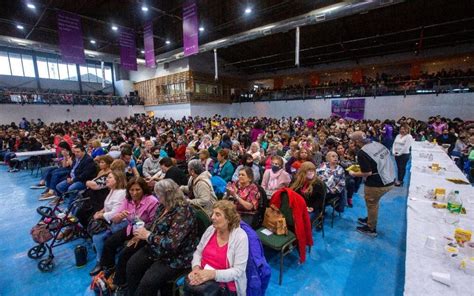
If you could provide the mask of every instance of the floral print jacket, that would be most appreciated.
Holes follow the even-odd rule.
[[[156,210],[155,219],[152,224],[150,229],[151,233],[147,240],[157,259],[167,264],[172,268],[181,269],[190,267],[194,252],[199,241],[197,230],[197,221],[192,206],[187,204],[182,205],[178,205],[165,214],[165,208],[161,203]]]
[[[342,193],[345,188],[345,172],[343,168],[338,164],[335,169],[331,169],[329,163],[325,162],[317,169],[317,174],[320,179],[326,184],[327,189],[327,193],[337,194]]]

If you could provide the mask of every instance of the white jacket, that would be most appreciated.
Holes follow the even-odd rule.
[[[215,282],[230,282],[235,281],[238,296],[246,296],[247,283],[246,272],[246,268],[247,264],[249,247],[248,238],[246,232],[238,226],[230,233],[227,252],[227,258],[229,262],[230,268],[223,270],[216,270],[216,275]],[[193,255],[192,267],[201,266],[202,256],[203,251],[216,230],[213,225],[210,225],[203,235],[197,248]]]

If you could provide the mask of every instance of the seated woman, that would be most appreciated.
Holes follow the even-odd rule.
[[[95,140],[91,142],[92,149],[91,153],[91,157],[94,159],[99,156],[107,154],[106,153],[104,149],[103,149],[100,141],[99,140]]]
[[[290,186],[290,188],[299,194],[305,199],[307,207],[310,217],[311,221],[313,221],[321,216],[321,214],[324,210],[323,206],[324,202],[325,194],[325,186],[323,182],[317,177],[316,173],[316,169],[315,165],[311,162],[305,162],[301,164],[300,168],[296,174],[294,180]],[[322,219],[320,222],[322,223]]]
[[[339,162],[340,166],[344,169],[345,177],[345,183],[347,202],[348,207],[352,208],[353,206],[352,198],[356,188],[356,181],[354,177],[350,175],[348,171],[345,170],[352,165],[356,164],[355,162],[349,159],[346,153],[346,151],[343,145],[339,144],[337,147],[336,152],[339,158]]]
[[[227,187],[225,198],[233,200],[241,217],[243,221],[252,226],[254,226],[254,218],[257,218],[257,214],[259,202],[260,194],[257,185],[253,183],[253,173],[252,169],[248,167],[244,167],[244,168],[240,170],[238,181],[229,183]]]
[[[93,216],[94,221],[95,220],[103,219],[107,224],[111,224],[109,229],[91,236],[95,247],[97,264],[99,264],[101,258],[105,240],[112,234],[120,230],[126,226],[126,222],[113,223],[112,218],[116,215],[118,210],[125,201],[126,199],[126,179],[124,171],[112,171],[107,177],[106,182],[106,186],[111,190],[105,199],[103,208],[95,213]],[[92,276],[95,268],[91,272]]]
[[[302,148],[296,152],[296,156],[291,157],[287,163],[285,165],[285,170],[291,175],[292,175],[296,174],[302,164],[302,163],[307,162],[307,161],[312,162],[312,156],[308,150],[304,148]]]
[[[240,218],[235,207],[231,202],[222,200],[213,205],[212,224],[203,235],[197,248],[193,255],[192,266],[192,271],[186,278],[184,289],[184,295],[203,295],[196,292],[198,287],[200,291],[205,290],[210,293],[215,292],[223,286],[229,291],[225,295],[245,295],[247,287],[246,269],[248,257],[248,238],[246,232],[240,228]]]
[[[95,159],[99,166],[99,171],[96,177],[91,180],[86,182],[87,189],[85,191],[82,195],[84,197],[89,197],[89,200],[85,201],[83,205],[77,210],[76,215],[80,222],[83,227],[87,228],[89,221],[94,213],[98,211],[103,208],[105,199],[110,191],[106,185],[107,177],[111,171],[110,166],[113,162],[113,158],[108,155],[103,155],[99,156]]]
[[[119,224],[126,218],[128,225],[110,236],[105,242],[105,243],[100,262],[90,274],[97,274],[102,268],[111,270],[115,265],[115,258],[117,253],[117,249],[123,245],[128,240],[133,238],[132,228],[140,221],[144,223],[144,225],[150,224],[154,220],[156,209],[159,203],[156,197],[153,196],[149,187],[143,178],[139,177],[139,178],[134,177],[128,182],[127,187],[126,200],[120,207],[115,215],[112,219],[112,223]],[[121,266],[122,270],[116,270],[116,274],[120,273],[123,279],[125,276],[125,266]]]
[[[262,153],[263,150],[260,149],[260,145],[258,142],[255,142],[251,143],[249,150],[246,152],[251,155],[256,163],[260,163],[262,159],[264,156]]]
[[[212,174],[214,176],[218,176],[220,177],[227,182],[231,182],[232,176],[234,172],[234,168],[232,164],[228,159],[229,151],[228,149],[223,149],[218,152],[217,159],[219,161],[214,164],[214,168]]]
[[[155,218],[151,224],[134,230],[134,237],[127,247],[120,256],[117,269],[122,265],[126,265],[126,282],[128,286],[128,295],[136,295],[145,296],[149,295],[156,296],[159,289],[162,295],[171,295],[163,290],[169,280],[173,279],[191,266],[191,260],[199,239],[197,234],[196,219],[192,207],[186,202],[183,194],[178,185],[171,179],[165,179],[156,183],[155,192],[160,198],[160,203],[156,211]],[[117,274],[114,280],[119,286],[124,284],[123,278],[117,280]],[[138,249],[134,247],[136,243],[143,247]]]
[[[337,210],[342,212],[345,206],[346,202],[345,200],[342,200],[344,196],[343,192],[345,188],[345,172],[343,168],[338,164],[338,157],[337,153],[333,151],[329,151],[326,155],[326,162],[322,163],[321,165],[317,170],[317,174],[320,179],[325,183],[327,189],[326,200],[326,204],[332,200],[339,199]]]
[[[260,179],[260,167],[255,163],[253,158],[252,155],[248,154],[244,154],[242,157],[241,161],[241,165],[238,166],[235,171],[232,178],[233,183],[234,182],[238,181],[240,169],[241,170],[246,167],[251,168],[251,169],[253,173],[253,182],[258,183],[259,183]]]
[[[202,164],[204,169],[209,172],[212,171],[212,170],[214,166],[214,161],[210,156],[210,154],[208,150],[204,149],[200,151],[199,152],[199,158]]]
[[[261,185],[267,194],[267,198],[270,199],[274,192],[282,188],[289,186],[291,179],[290,175],[283,169],[284,165],[283,162],[283,158],[279,156],[271,156],[271,168],[264,171]]]

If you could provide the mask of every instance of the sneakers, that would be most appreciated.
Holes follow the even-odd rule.
[[[31,186],[30,185],[30,189],[42,189],[46,188],[46,185],[44,184],[38,183],[38,184]]]
[[[376,237],[377,235],[377,233],[375,229],[373,230],[371,229],[367,226],[361,226],[356,228],[358,232],[369,236],[372,237]]]
[[[11,169],[9,169],[8,172],[11,173],[19,172],[19,169],[15,168]]]
[[[367,226],[368,219],[367,217],[365,218],[358,218],[358,221],[357,221],[360,225],[365,226]]]
[[[55,193],[49,192],[46,193],[40,196],[39,200],[41,201],[48,200],[56,198],[56,197]]]

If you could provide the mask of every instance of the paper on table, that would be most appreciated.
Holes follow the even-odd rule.
[[[261,233],[266,235],[269,236],[273,234],[270,230],[265,228],[266,229],[261,230]]]

